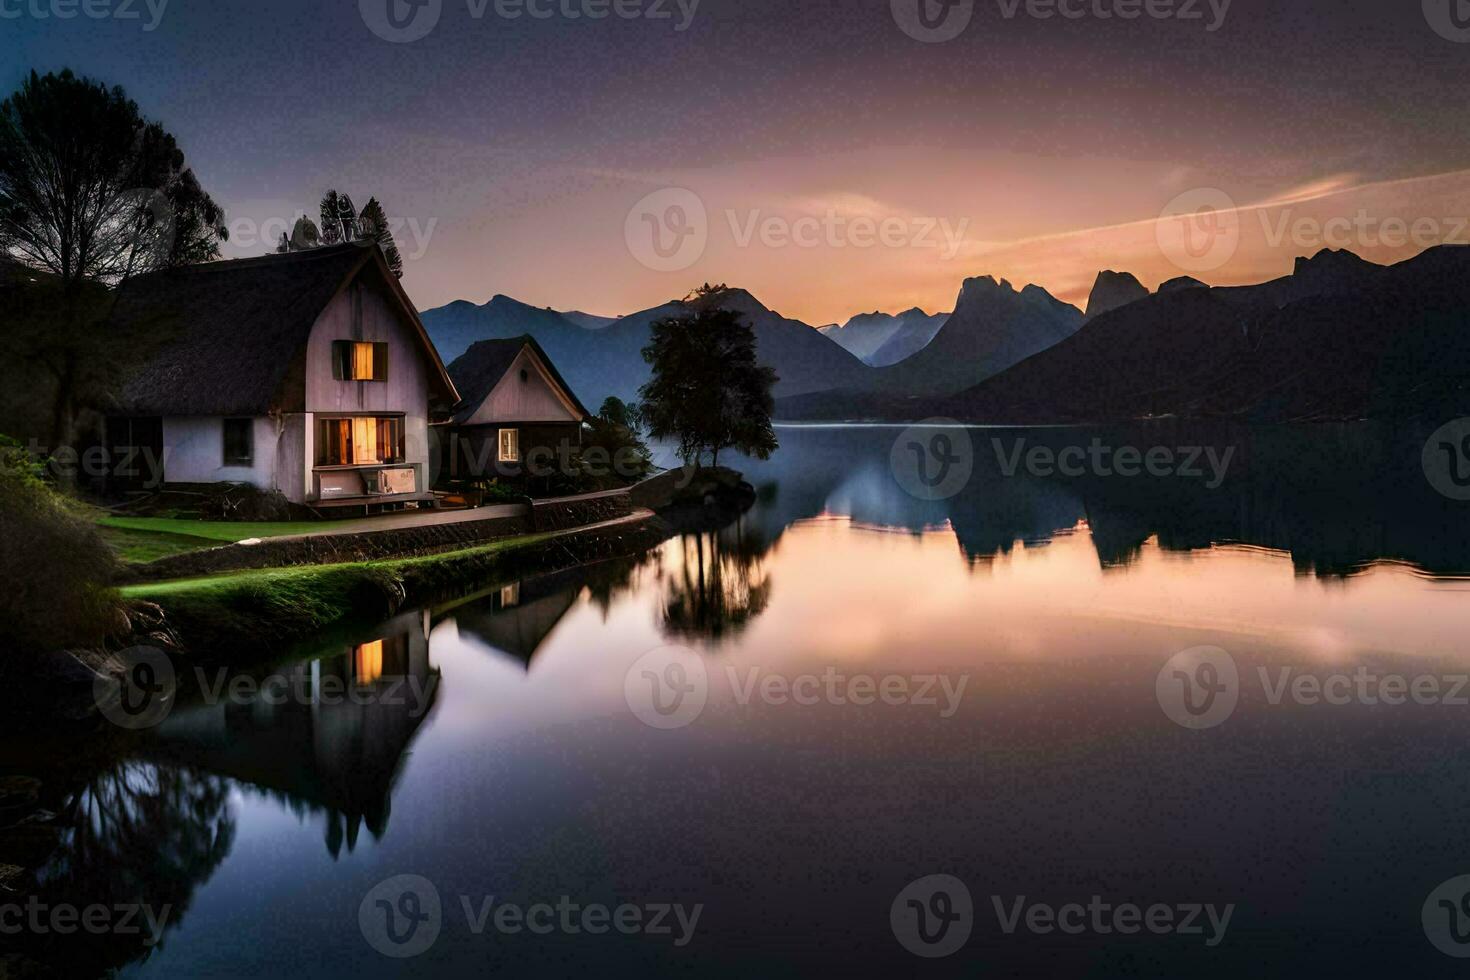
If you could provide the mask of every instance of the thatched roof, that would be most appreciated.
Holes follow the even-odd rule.
[[[463,400],[452,420],[454,424],[461,425],[469,421],[510,368],[523,349],[529,346],[554,381],[584,419],[591,415],[566,382],[550,358],[533,337],[526,335],[514,338],[481,341],[473,345],[449,366],[449,373]]]
[[[285,382],[300,379],[300,362],[316,319],[339,292],[361,275],[369,275],[402,310],[406,324],[418,335],[430,364],[431,388],[447,408],[459,398],[413,307],[384,262],[379,248],[348,244],[247,259],[205,263],[141,276],[120,285],[108,328],[137,337],[145,350],[143,363],[124,383],[118,407],[123,413],[141,415],[261,415],[286,408],[293,400]]]

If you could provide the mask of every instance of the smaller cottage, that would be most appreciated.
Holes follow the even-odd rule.
[[[449,367],[449,374],[462,399],[447,428],[448,461],[442,472],[448,480],[470,482],[523,481],[528,478],[551,477],[560,472],[580,449],[583,423],[591,416],[534,338],[524,337],[477,342]]]

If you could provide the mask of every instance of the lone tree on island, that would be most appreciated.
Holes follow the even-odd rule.
[[[650,437],[678,439],[680,458],[698,467],[704,452],[710,450],[715,467],[722,449],[731,448],[759,459],[767,459],[779,446],[770,418],[775,405],[771,390],[778,379],[774,370],[758,363],[755,333],[734,311],[711,307],[653,323],[649,343],[641,353],[652,368],[652,378],[640,389],[644,420]]]

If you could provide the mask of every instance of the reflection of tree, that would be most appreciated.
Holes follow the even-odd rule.
[[[621,558],[595,564],[585,569],[584,580],[590,601],[598,608],[605,622],[616,599],[633,588],[635,577],[640,570],[652,564],[658,554],[657,550],[650,550],[631,557]]]
[[[43,837],[55,846],[20,883],[24,895],[9,899],[23,906],[32,897],[49,906],[146,905],[172,929],[187,912],[194,893],[230,852],[236,831],[226,781],[183,768],[125,761],[88,777],[82,784],[42,797],[41,805],[18,825],[0,833],[0,842],[34,842]],[[66,976],[102,976],[153,953],[148,919],[139,913],[134,920],[138,932],[94,935],[81,930],[69,935],[24,933],[14,938],[23,954]],[[0,864],[14,858],[14,854],[0,854]]]
[[[675,567],[661,574],[663,589],[662,611],[664,631],[672,637],[702,637],[718,639],[728,634],[737,634],[764,611],[770,600],[771,582],[761,561],[763,550],[759,542],[744,532],[742,521],[721,531],[687,534],[678,539]]]

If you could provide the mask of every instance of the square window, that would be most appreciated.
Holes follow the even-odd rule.
[[[224,419],[223,424],[223,464],[229,466],[248,466],[253,464],[253,420],[248,418],[242,419]]]
[[[519,462],[520,458],[519,441],[519,431],[515,429],[500,429],[499,434],[499,462]]]
[[[388,374],[388,344],[383,342],[333,341],[333,371],[335,379],[354,381],[386,381]]]

